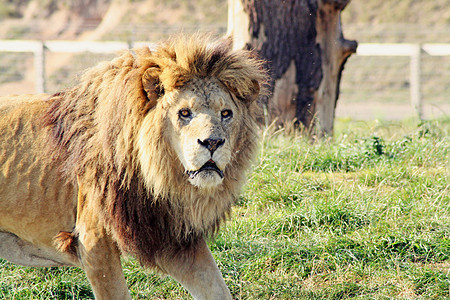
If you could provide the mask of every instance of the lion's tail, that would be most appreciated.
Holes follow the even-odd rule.
[[[55,236],[54,240],[54,244],[56,247],[58,251],[68,253],[72,255],[77,256],[77,238],[76,234],[72,232],[62,231],[57,235]]]

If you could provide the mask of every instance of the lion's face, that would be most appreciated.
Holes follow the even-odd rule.
[[[241,114],[239,108],[232,98],[231,94],[216,80],[206,80],[194,79],[176,92],[166,95],[169,106],[167,119],[169,129],[170,143],[184,168],[184,172],[188,175],[191,184],[200,188],[214,188],[221,184],[225,176],[227,176],[226,169],[232,158],[234,146],[236,139],[236,133],[241,123]]]

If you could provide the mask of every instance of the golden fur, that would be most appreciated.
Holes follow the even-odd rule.
[[[60,233],[53,235],[57,249],[64,254],[64,263],[84,266],[83,251],[88,252],[88,236],[95,231],[96,240],[110,239],[123,252],[134,255],[146,266],[164,269],[161,262],[178,255],[189,259],[205,238],[215,233],[237,197],[256,149],[257,141],[255,116],[256,108],[255,100],[266,82],[266,75],[262,68],[262,63],[249,51],[232,51],[230,40],[213,41],[203,36],[186,37],[181,36],[163,43],[153,52],[146,48],[126,52],[111,61],[102,63],[86,72],[74,88],[51,96],[48,101],[37,101],[37,112],[32,117],[25,112],[29,104],[20,104],[25,108],[11,115],[11,109],[6,109],[4,113],[8,118],[23,119],[36,124],[40,144],[46,144],[49,150],[41,153],[43,165],[55,167],[60,177],[53,184],[79,191],[67,196],[67,211],[75,211],[75,216],[61,218],[69,223],[73,222],[73,230],[58,223],[65,211],[58,211],[51,221],[53,228],[59,228]],[[0,214],[0,231],[20,237],[21,233],[2,221]],[[52,198],[45,195],[42,206],[52,206]],[[204,169],[207,161],[215,163],[212,169]],[[0,167],[8,160],[0,156]],[[186,118],[180,114],[185,109],[189,114]],[[56,190],[58,186],[52,186],[47,189]],[[32,244],[33,238],[24,238]]]

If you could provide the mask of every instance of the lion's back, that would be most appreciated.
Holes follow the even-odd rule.
[[[29,103],[35,102],[39,102],[48,97],[48,95],[46,94],[39,94],[33,95],[29,94],[26,94],[22,95],[18,95],[0,96],[0,115],[3,115],[8,112],[22,105]]]

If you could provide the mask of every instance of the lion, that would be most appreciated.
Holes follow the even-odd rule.
[[[231,39],[214,39],[201,35],[174,37],[159,44],[155,50],[144,48],[126,51],[115,58],[87,70],[74,87],[52,95],[9,96],[0,100],[0,257],[24,266],[76,266],[84,269],[96,299],[130,299],[120,260],[121,255],[132,255],[145,267],[170,275],[179,282],[197,299],[230,299],[231,295],[205,241],[217,232],[221,223],[227,218],[244,182],[258,144],[257,109],[256,99],[264,92],[267,77],[263,63],[252,51],[233,50]]]

